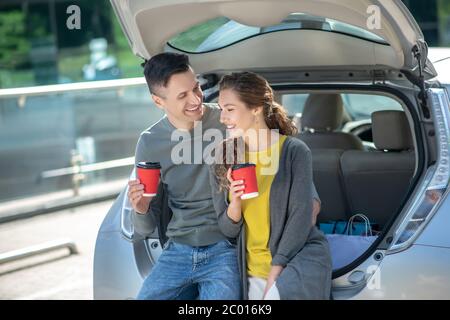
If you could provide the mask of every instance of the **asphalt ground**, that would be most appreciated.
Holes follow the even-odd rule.
[[[93,274],[93,260],[96,236],[105,215],[112,204],[114,200],[108,200],[100,202],[81,206],[0,224],[0,255],[11,252],[54,241],[66,239],[75,243],[78,253],[72,255],[68,249],[64,248],[30,257],[0,264],[0,299],[12,300],[89,300],[93,298],[92,282]]]

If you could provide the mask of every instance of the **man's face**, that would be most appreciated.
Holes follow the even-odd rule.
[[[158,87],[155,94],[153,94],[153,98],[158,107],[164,110],[170,122],[178,129],[191,129],[194,125],[194,121],[200,121],[203,115],[203,93],[192,69],[187,70],[189,71],[172,75],[169,80],[167,87]]]

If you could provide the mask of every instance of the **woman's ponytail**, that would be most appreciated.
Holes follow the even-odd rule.
[[[266,123],[270,129],[278,129],[280,134],[288,136],[296,135],[298,131],[296,127],[292,121],[288,116],[285,108],[276,102],[273,102],[271,106],[267,110],[268,115],[265,115],[265,119]]]

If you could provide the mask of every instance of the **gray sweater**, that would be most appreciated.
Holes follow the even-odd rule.
[[[202,130],[193,129],[189,132],[177,132],[184,137],[174,141],[171,136],[178,130],[165,117],[142,133],[137,144],[135,159],[136,163],[141,161],[160,162],[162,167],[161,172],[161,182],[158,194],[152,201],[148,211],[145,215],[134,213],[133,218],[136,232],[147,237],[157,226],[163,243],[168,237],[175,241],[193,246],[203,246],[213,244],[226,238],[219,229],[213,204],[209,178],[208,166],[202,159],[202,151],[212,142],[203,140],[205,130],[222,128],[219,121],[221,111],[214,105],[205,104],[205,110],[201,125]],[[178,154],[186,156],[182,164],[176,163]],[[175,152],[183,148],[189,152]],[[164,206],[168,203],[170,210]],[[201,148],[199,153],[197,147]]]
[[[275,176],[270,191],[270,233],[269,246],[272,256],[272,265],[280,265],[285,267],[277,280],[277,285],[281,299],[326,299],[330,298],[332,264],[328,244],[324,234],[311,224],[313,191],[311,151],[304,143],[297,139],[288,136],[282,147],[278,172]],[[228,206],[227,191],[220,192],[217,179],[211,165],[210,170],[210,181],[213,191],[214,206],[217,214],[220,228],[225,235],[230,238],[238,238],[238,248],[243,286],[243,296],[247,298],[246,251],[244,229],[242,227],[243,221],[236,223],[229,218],[226,212]]]

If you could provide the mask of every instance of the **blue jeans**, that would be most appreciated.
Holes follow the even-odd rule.
[[[237,251],[235,246],[226,240],[211,245],[199,247],[194,247],[174,242],[170,240],[157,261],[148,277],[145,279],[141,289],[137,297],[140,300],[167,300],[197,298],[201,300],[237,300],[241,298],[241,283],[239,273],[237,258]],[[196,297],[192,297],[192,292],[199,295]]]

